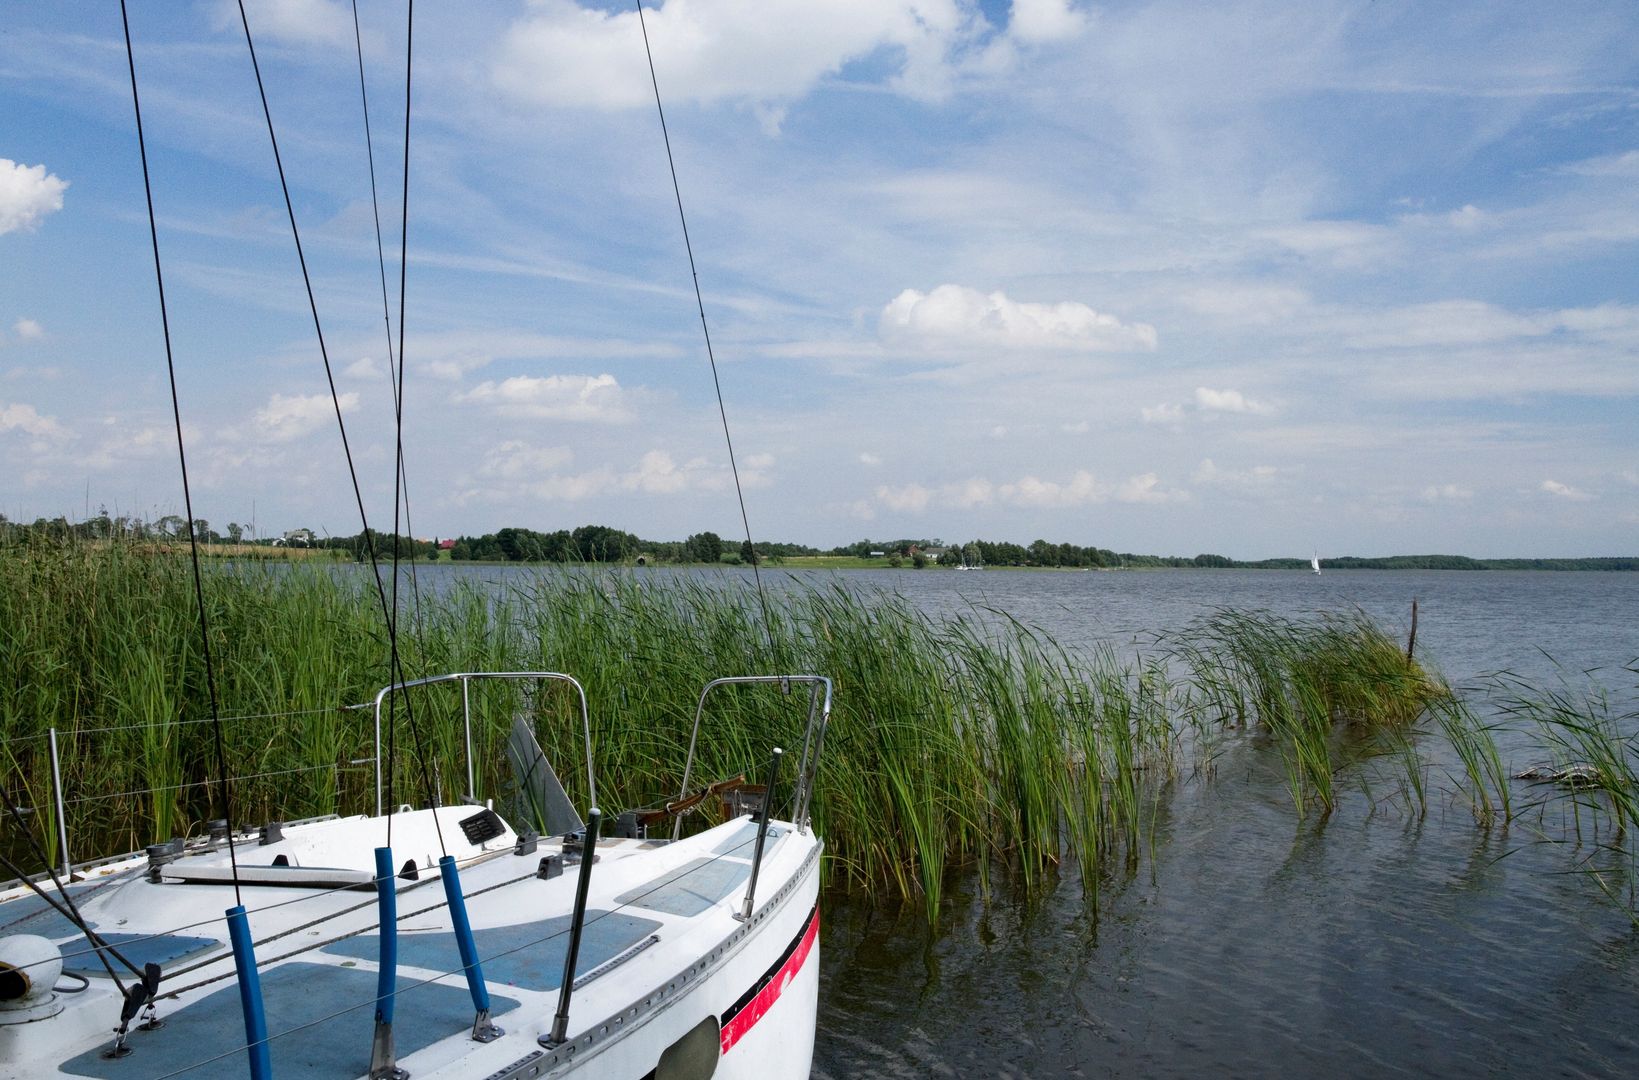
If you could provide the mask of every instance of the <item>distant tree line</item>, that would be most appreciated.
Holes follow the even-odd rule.
[[[747,540],[735,544],[710,531],[693,534],[681,541],[648,541],[628,532],[604,525],[584,525],[572,530],[564,529],[546,533],[519,527],[507,527],[486,535],[456,537],[448,548],[452,559],[462,561],[505,561],[583,563],[621,563],[641,560],[648,564],[736,564],[780,560],[792,556],[820,554],[818,549],[799,544],[778,542],[759,542],[754,548]]]
[[[980,540],[948,545],[938,538],[885,540],[862,540],[832,549],[826,554],[866,558],[883,557],[893,565],[950,565],[1130,569],[1163,568],[1309,569],[1309,559],[1296,557],[1241,561],[1219,554],[1204,553],[1191,556],[1165,556],[1115,551],[1105,548],[1035,540],[1028,545]],[[1379,557],[1341,556],[1322,560],[1327,569],[1554,570],[1639,570],[1639,556],[1627,557],[1477,559],[1458,555],[1416,555]]]
[[[712,531],[695,533],[680,541],[649,541],[610,526],[595,525],[545,532],[514,526],[478,536],[461,536],[449,541],[419,540],[372,530],[349,536],[320,536],[305,526],[262,537],[250,526],[230,521],[220,533],[204,518],[193,521],[193,535],[201,544],[306,547],[336,550],[363,562],[373,543],[376,557],[427,560],[446,550],[453,560],[508,562],[699,564],[778,563],[788,558],[824,554],[865,559],[881,558],[890,566],[988,566],[1111,569],[1179,568],[1308,569],[1307,558],[1281,558],[1245,561],[1208,553],[1186,556],[1147,555],[1038,539],[1026,545],[1003,541],[976,540],[950,545],[937,538],[881,540],[864,539],[826,551],[798,543],[727,541]],[[0,545],[36,541],[140,541],[170,544],[189,540],[188,522],[181,516],[166,515],[150,521],[134,515],[111,515],[105,510],[75,523],[62,516],[15,523],[0,513]],[[1345,555],[1322,560],[1326,569],[1551,570],[1639,571],[1639,557],[1477,559],[1454,555],[1411,555],[1365,558]]]
[[[11,541],[32,537],[50,540],[187,540],[189,523],[179,515],[166,515],[150,521],[134,515],[111,515],[104,509],[97,514],[74,523],[63,516],[36,519],[32,523],[12,522],[0,513],[0,538]],[[201,544],[245,543],[248,526],[230,522],[223,532],[217,532],[205,518],[193,521],[193,532]]]
[[[1027,545],[1004,541],[973,540],[966,543],[948,545],[938,538],[875,540],[866,539],[832,549],[826,554],[864,558],[883,557],[892,565],[903,565],[908,560],[913,566],[936,565],[1090,568],[1149,568],[1232,565],[1231,561],[1221,556],[1201,555],[1193,557],[1159,556],[1117,552],[1104,548],[1036,540]]]
[[[71,541],[134,542],[169,546],[189,543],[190,531],[186,519],[177,515],[165,515],[150,521],[134,515],[110,515],[105,511],[76,523],[63,516],[37,519],[31,523],[13,522],[0,513],[0,544],[15,544],[31,541],[58,542]],[[205,546],[316,548],[342,551],[362,561],[368,558],[372,542],[378,559],[392,559],[395,547],[399,558],[431,559],[438,548],[437,542],[396,536],[373,529],[350,536],[321,536],[305,526],[268,536],[258,536],[251,526],[230,521],[220,533],[202,518],[192,522],[192,539]]]

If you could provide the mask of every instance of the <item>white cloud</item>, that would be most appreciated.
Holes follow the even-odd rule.
[[[1466,204],[1458,210],[1450,212],[1446,217],[1447,222],[1454,228],[1465,231],[1474,230],[1484,225],[1490,218],[1487,214],[1471,204]]]
[[[384,377],[386,369],[384,363],[366,355],[356,360],[345,368],[342,373],[346,377],[356,379],[379,379]]]
[[[969,287],[944,283],[928,293],[906,288],[881,311],[879,330],[886,339],[922,345],[948,346],[955,344],[1010,349],[1058,349],[1080,351],[1149,351],[1156,348],[1156,329],[1144,323],[1124,324],[1116,317],[1098,312],[1084,304],[1068,300],[1050,304],[1014,301],[999,291],[986,294]]]
[[[1484,302],[1468,300],[1445,300],[1384,311],[1364,320],[1343,338],[1347,345],[1364,349],[1489,344],[1525,337],[1539,337],[1554,331],[1557,320],[1554,316],[1525,316]]]
[[[732,490],[732,478],[726,466],[701,456],[680,463],[664,450],[650,449],[629,468],[622,470],[606,465],[580,473],[560,473],[553,471],[573,460],[572,451],[563,447],[538,448],[519,440],[509,440],[487,454],[476,475],[483,483],[463,490],[456,499],[461,503],[477,500],[511,504],[525,498],[574,501],[620,494],[673,495],[693,491],[722,492]],[[767,486],[765,470],[773,465],[773,456],[764,454],[750,456],[739,474],[746,487]]]
[[[877,501],[889,510],[904,513],[915,513],[925,510],[934,494],[924,486],[914,483],[898,487],[880,486],[874,491]]]
[[[1302,290],[1291,286],[1237,282],[1223,282],[1181,291],[1176,298],[1187,308],[1226,324],[1240,326],[1270,326],[1289,322],[1310,304],[1310,296]]]
[[[1154,473],[1145,473],[1130,477],[1116,490],[1115,497],[1118,501],[1130,503],[1159,503],[1188,501],[1189,497],[1188,493],[1180,490],[1160,488],[1158,476]]]
[[[487,451],[478,471],[480,475],[508,481],[529,480],[567,464],[572,458],[572,452],[566,447],[538,448],[519,440],[509,440],[496,445]]]
[[[15,230],[35,228],[43,217],[62,208],[64,191],[69,183],[47,173],[44,165],[26,166],[7,158],[0,158],[0,236]]]
[[[879,455],[869,452],[861,452],[858,456],[858,460],[863,464],[869,467],[876,467],[882,465],[882,459]]]
[[[557,375],[544,377],[516,376],[498,382],[486,380],[468,392],[456,396],[455,401],[485,406],[504,416],[537,419],[578,420],[620,424],[631,419],[623,390],[613,375],[605,373],[598,375]]]
[[[1631,150],[1620,154],[1586,159],[1564,167],[1563,171],[1578,175],[1596,177],[1631,178],[1639,179],[1639,150]]]
[[[467,372],[476,370],[486,366],[493,361],[491,356],[467,353],[456,355],[435,356],[428,358],[416,358],[411,360],[412,367],[432,378],[448,381],[460,381]]]
[[[987,505],[992,502],[995,496],[994,485],[987,479],[975,477],[944,487],[943,493],[949,505],[962,509],[971,509]]]
[[[1471,501],[1475,494],[1472,490],[1456,484],[1448,483],[1440,485],[1430,485],[1424,488],[1422,492],[1423,500],[1431,503],[1441,501]]]
[[[354,25],[349,10],[337,0],[261,0],[247,9],[252,32],[259,40],[263,38],[299,45],[352,46],[354,42]],[[213,22],[219,30],[242,31],[238,6],[228,0],[221,0],[213,14]]]
[[[1020,41],[1031,44],[1064,41],[1078,36],[1087,29],[1090,21],[1086,13],[1074,8],[1068,0],[1013,0],[1009,25],[1009,32]]]
[[[988,433],[991,438],[997,440],[1001,440],[1007,437],[1009,430],[1006,425],[995,425],[990,428]]]
[[[1067,434],[1086,434],[1090,429],[1090,423],[1084,420],[1079,422],[1060,424],[1060,430]]]
[[[1358,269],[1382,260],[1387,256],[1391,232],[1384,226],[1359,222],[1332,220],[1308,220],[1267,229],[1256,235],[1300,256],[1343,269]]]
[[[1046,481],[1033,476],[1025,476],[1016,481],[1001,485],[998,492],[1003,501],[1019,506],[1041,508],[1065,508],[1102,500],[1093,473],[1079,469],[1065,482]]]
[[[19,318],[13,328],[18,337],[24,340],[37,340],[44,337],[43,327],[37,321],[27,318]]]
[[[804,0],[721,0],[715,3],[672,2],[645,12],[658,81],[669,102],[741,101],[764,105],[797,99],[849,62],[885,52],[893,66],[892,87],[913,97],[937,98],[947,92],[953,75],[952,56],[985,27],[957,0],[828,0],[823,5]],[[605,12],[585,9],[569,0],[539,0],[531,13],[507,29],[490,73],[497,88],[518,100],[547,105],[615,109],[651,107],[653,99],[642,46],[643,32],[635,11]],[[1027,4],[1025,31],[1046,36],[1062,32],[1063,21],[1039,1]],[[778,123],[778,107],[759,116],[765,126]]]
[[[40,438],[65,438],[69,433],[54,418],[40,414],[32,405],[21,403],[0,405],[0,433],[17,430]]]
[[[1586,501],[1592,498],[1590,494],[1566,484],[1550,479],[1545,479],[1539,486],[1540,491],[1565,499],[1575,501]]]
[[[1610,303],[1590,307],[1559,310],[1551,317],[1557,327],[1586,337],[1639,343],[1639,307]]]
[[[275,442],[290,441],[309,434],[335,417],[335,405],[328,395],[290,396],[276,393],[271,396],[267,405],[253,413],[253,421],[263,439]],[[339,395],[337,400],[343,413],[356,409],[360,395],[350,392]]]
[[[932,487],[914,482],[897,486],[881,485],[874,489],[874,505],[899,513],[918,513],[931,509],[974,509],[998,503],[1017,507],[1037,509],[1064,509],[1105,501],[1112,494],[1099,484],[1091,471],[1077,470],[1064,480],[1055,480],[1029,475],[998,484],[980,476]],[[1130,502],[1159,502],[1188,497],[1181,493],[1159,491],[1157,478],[1151,473],[1129,479],[1113,493],[1116,498]]]
[[[1214,389],[1206,387],[1197,387],[1194,393],[1196,406],[1203,411],[1255,414],[1264,415],[1273,411],[1270,407],[1244,396],[1240,391],[1232,389]]]
[[[1179,423],[1183,417],[1183,409],[1180,405],[1173,403],[1161,403],[1152,407],[1141,407],[1140,413],[1142,419],[1145,423],[1170,425]]]
[[[1259,465],[1246,470],[1225,469],[1220,467],[1210,458],[1204,458],[1191,475],[1192,482],[1205,486],[1215,486],[1233,488],[1252,488],[1267,485],[1278,477],[1279,470],[1275,466]]]
[[[671,456],[663,451],[652,450],[645,453],[636,467],[623,478],[623,485],[630,489],[652,493],[674,493],[690,487],[690,478],[687,472],[679,468]]]

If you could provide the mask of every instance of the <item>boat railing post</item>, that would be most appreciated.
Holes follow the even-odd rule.
[[[456,859],[446,854],[439,861],[454,933],[476,1013],[471,1037],[475,1042],[486,1043],[492,1041],[505,1032],[490,1019],[491,1004],[461,887]]]
[[[753,910],[754,898],[760,870],[776,784],[783,751],[776,746],[772,752],[769,765],[750,875],[742,910],[736,917],[740,921],[749,921]]]
[[[407,1080],[409,1072],[397,1067],[392,1027],[397,988],[396,958],[397,954],[396,882],[391,847],[377,847],[375,851],[375,870],[378,900],[380,952],[378,966],[378,990],[369,1079],[374,1080]]]
[[[66,818],[66,807],[62,783],[57,729],[51,726],[48,730],[49,740],[49,753],[52,776],[53,796],[62,864],[61,876],[66,882],[72,878],[72,865],[70,856]]]
[[[584,924],[592,866],[596,858],[596,845],[600,830],[601,812],[594,806],[589,811],[585,826],[580,869],[558,1005],[550,1033],[536,1040],[544,1047],[552,1048],[566,1042],[570,1005],[579,950]]]
[[[245,1026],[251,1080],[271,1080],[271,1065],[266,1020],[248,917],[243,904],[226,910],[231,945],[234,956]]]
[[[461,680],[464,734],[467,777],[467,799],[475,805],[478,801],[475,780],[470,712],[470,679],[464,674]]]

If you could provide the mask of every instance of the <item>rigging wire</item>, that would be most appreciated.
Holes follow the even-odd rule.
[[[357,0],[351,0],[359,74],[361,105],[366,141],[375,234],[386,337],[389,381],[392,388],[395,413],[401,417],[400,382],[395,377],[395,365],[401,362],[402,344],[395,359],[393,331],[386,276],[377,180],[373,157],[373,140],[371,132]],[[405,518],[404,527],[411,538],[410,553],[410,577],[418,639],[422,638],[422,609],[415,559],[414,535],[406,469],[400,440],[397,458],[399,475],[395,480],[396,490],[402,494]],[[397,552],[397,529],[395,520],[395,557]],[[406,105],[406,129],[408,125],[408,95]],[[407,174],[408,157],[406,152],[405,169]]]
[[[392,616],[389,623],[390,650],[395,671],[399,669],[398,634],[399,605],[398,598],[399,577],[398,568],[399,554],[398,533],[400,489],[404,482],[403,425],[405,290],[407,262],[407,240],[413,37],[413,0],[407,0],[404,126],[402,171],[398,366],[394,394],[395,417],[394,534],[392,568]],[[391,786],[392,762],[396,760],[396,724],[394,720],[394,702],[389,700],[389,796]],[[405,699],[406,719],[416,733],[407,695]],[[403,506],[408,517],[408,498],[406,489]],[[390,847],[391,821],[388,817],[388,842]]]
[[[32,848],[45,864],[47,872],[61,895],[61,903],[30,877],[11,859],[0,853],[0,866],[20,880],[48,905],[80,931],[123,996],[126,992],[125,986],[109,963],[105,952],[111,954],[140,979],[142,974],[130,961],[95,933],[80,914],[65,885],[58,877],[35,837],[22,821],[21,815],[9,798],[6,803],[19,829],[28,839]]]
[[[242,905],[236,849],[233,839],[233,815],[225,743],[222,731],[207,612],[203,591],[197,532],[192,507],[176,374],[164,289],[156,220],[134,63],[134,57],[125,0],[120,1],[136,123],[166,356],[166,360],[189,538],[189,546],[205,677],[218,769],[218,792],[223,818],[229,823],[228,843],[236,903]]]
[[[380,577],[380,563],[370,528],[326,344],[280,152],[243,0],[238,0],[238,7],[251,60],[302,275],[362,528],[362,534],[383,616],[393,643],[390,656],[390,678],[394,684],[402,683],[404,678],[396,645],[396,620]],[[420,767],[424,786],[429,793],[435,790],[420,733],[414,721],[410,703],[405,699],[406,719],[416,740],[417,761]],[[442,852],[447,854],[441,823],[435,814],[434,821]],[[393,817],[389,814],[387,824],[389,846]],[[390,751],[395,726],[389,722]],[[390,764],[388,772],[389,788],[393,772]]]
[[[663,137],[703,333],[738,502],[762,615],[762,619],[770,650],[770,662],[777,652],[766,592],[761,577],[735,454],[704,306],[700,283],[686,221],[679,183],[665,118],[641,0],[636,0],[636,7]]]

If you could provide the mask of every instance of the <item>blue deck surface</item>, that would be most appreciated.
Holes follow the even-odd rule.
[[[757,826],[755,820],[748,819],[715,846],[711,852],[716,855],[732,855],[749,859],[754,855]],[[771,824],[766,837],[765,848],[773,843],[784,831],[783,827]]]
[[[178,935],[152,937],[136,934],[100,934],[103,939],[138,969],[151,962],[164,967],[186,956],[215,947],[225,947],[223,942],[216,938]],[[86,974],[101,974],[104,970],[102,963],[84,938],[63,944],[64,969]],[[116,970],[123,967],[115,962]]]
[[[357,1077],[368,1070],[374,1014],[375,972],[294,961],[266,972],[261,977],[275,1077]],[[245,1034],[237,984],[230,981],[209,997],[170,1016],[160,1004],[165,1027],[154,1032],[132,1031],[130,1043],[135,1053],[118,1061],[103,1060],[100,1047],[64,1064],[65,1072],[110,1080],[147,1080],[200,1064],[188,1075],[202,1077],[245,1075]],[[466,989],[436,985],[416,986],[416,979],[400,977],[394,1031],[397,1054],[403,1058],[448,1036],[469,1031],[475,1014]],[[517,1000],[493,996],[493,1008],[497,1014],[517,1007]]]
[[[535,991],[550,991],[561,985],[571,920],[568,915],[519,925],[475,930],[474,934],[485,980],[492,989],[508,985]],[[639,942],[660,927],[661,923],[621,913],[589,909],[577,961],[577,975],[586,973]],[[442,972],[459,971],[461,964],[453,933],[444,932],[419,934],[399,933],[398,956],[400,965]],[[348,939],[326,947],[328,953],[374,961],[379,954],[379,941],[374,935]]]
[[[77,927],[37,895],[28,895],[0,906],[0,934],[32,934],[57,942],[64,955],[64,969],[85,974],[101,974],[104,969],[95,952]],[[184,957],[224,943],[221,939],[208,936],[169,935],[153,937],[144,934],[103,932],[94,919],[90,926],[136,967],[152,962],[164,966]],[[69,894],[79,903],[90,893],[111,883],[100,881],[69,886]],[[56,899],[54,886],[50,891]]]
[[[618,903],[684,917],[698,915],[736,890],[749,874],[749,865],[743,862],[700,858],[660,876],[616,897]]]
[[[0,905],[0,934],[32,934],[55,940],[80,933],[76,927],[38,895],[30,893]],[[101,881],[68,885],[69,896],[78,904],[83,903],[86,895],[109,883]],[[55,886],[45,882],[42,886],[53,899],[61,902]]]

